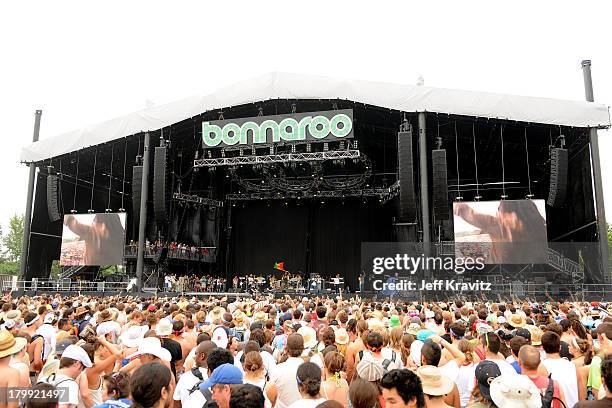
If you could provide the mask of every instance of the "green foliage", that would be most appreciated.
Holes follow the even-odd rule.
[[[59,260],[53,260],[51,265],[50,278],[51,279],[58,279],[59,276],[61,272],[61,268],[59,264]]]
[[[17,262],[4,261],[0,263],[0,275],[18,275],[20,271],[20,264],[21,263]]]
[[[7,234],[2,238],[2,242],[5,248],[6,248],[4,254],[9,262],[14,262],[19,263],[21,255],[24,220],[24,215],[13,215],[9,221],[9,229]]]

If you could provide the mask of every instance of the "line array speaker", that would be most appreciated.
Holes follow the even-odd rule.
[[[141,190],[143,171],[143,166],[133,166],[132,185],[132,210],[133,226],[135,233],[134,237],[138,237],[139,221],[140,212]]]
[[[553,148],[550,152],[550,177],[549,192],[547,202],[548,205],[552,207],[559,207],[563,206],[566,197],[567,189],[568,156],[568,149]]]
[[[400,191],[400,218],[404,221],[413,221],[417,218],[416,198],[414,190],[414,180],[412,134],[411,126],[407,132],[398,132],[398,160]]]
[[[59,180],[57,175],[48,175],[46,187],[47,187],[47,206],[48,214],[50,222],[54,222],[62,219],[62,213],[60,209],[59,200]]]
[[[168,180],[166,168],[167,162],[167,147],[156,147],[155,152],[153,174],[153,204],[155,219],[158,224],[164,224],[168,222],[168,213],[167,209],[169,201],[169,197]]]
[[[437,149],[432,151],[432,167],[433,183],[432,187],[433,209],[434,219],[437,221],[448,220],[450,215],[448,195],[447,169],[446,150],[444,149]]]

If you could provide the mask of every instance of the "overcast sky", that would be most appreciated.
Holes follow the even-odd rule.
[[[595,101],[612,105],[612,2],[514,1],[505,3],[488,1],[411,2],[387,1],[182,1],[178,2],[124,1],[85,2],[77,1],[0,1],[0,114],[3,136],[0,151],[0,172],[4,186],[0,206],[0,221],[5,227],[11,214],[24,212],[27,183],[27,167],[18,163],[20,149],[31,141],[35,109],[43,109],[41,139],[142,109],[149,103],[162,104],[271,71],[283,71],[412,84],[422,75],[429,86],[578,100],[585,100],[580,60],[592,58]],[[608,221],[612,220],[612,131],[599,131]]]

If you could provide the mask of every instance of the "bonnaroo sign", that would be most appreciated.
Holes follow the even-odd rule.
[[[223,147],[227,146],[275,143],[283,141],[293,142],[298,141],[313,141],[322,140],[331,141],[353,137],[353,113],[352,109],[302,113],[284,115],[264,116],[236,119],[202,122],[202,132],[203,142],[206,147]]]

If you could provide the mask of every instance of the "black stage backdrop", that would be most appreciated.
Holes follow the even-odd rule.
[[[233,235],[234,273],[239,276],[252,273],[266,277],[274,273],[273,266],[275,262],[285,262],[285,268],[293,273],[301,271],[306,278],[311,273],[319,273],[328,279],[338,274],[342,277],[351,289],[355,289],[360,268],[361,242],[388,241],[392,238],[391,217],[392,211],[390,207],[373,204],[364,205],[360,202],[340,203],[306,203],[301,206],[290,205],[286,206],[279,202],[268,206],[263,203],[248,204],[245,208],[233,208]]]

